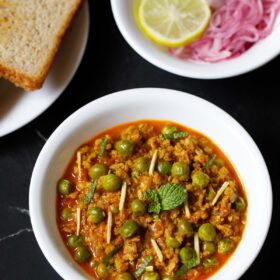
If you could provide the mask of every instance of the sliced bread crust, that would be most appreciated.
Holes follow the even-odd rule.
[[[74,17],[82,2],[82,0],[76,0],[72,8],[68,13],[63,23],[59,28],[54,40],[53,44],[47,55],[45,62],[40,66],[40,71],[34,75],[28,75],[28,73],[23,72],[18,69],[5,64],[0,60],[0,76],[12,82],[17,86],[29,91],[35,90],[41,88],[45,80],[52,65],[59,48],[61,44],[62,40],[72,21]],[[33,0],[24,0],[27,1],[35,1]],[[56,0],[59,1],[64,1],[62,0]],[[1,28],[1,21],[0,26]],[[1,58],[1,52],[0,55]]]

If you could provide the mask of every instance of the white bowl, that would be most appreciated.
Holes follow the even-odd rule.
[[[244,184],[248,198],[248,220],[243,237],[237,249],[226,265],[211,278],[216,280],[221,279],[233,280],[241,276],[254,260],[261,248],[266,237],[270,223],[272,208],[272,195],[270,178],[263,158],[256,145],[246,131],[228,114],[211,103],[192,95],[172,90],[151,88],[143,88],[124,91],[109,95],[96,100],[83,107],[73,114],[60,125],[51,136],[40,153],[33,171],[30,188],[29,201],[31,220],[34,232],[40,247],[47,259],[57,272],[66,280],[74,280],[89,279],[88,275],[75,263],[64,244],[57,227],[56,220],[56,183],[62,175],[77,147],[99,133],[116,125],[132,121],[146,119],[170,120],[198,130],[208,136],[224,151],[236,168]]]
[[[134,18],[133,11],[133,2],[136,0],[111,0],[112,11],[116,22],[122,35],[134,50],[145,59],[156,66],[170,72],[181,76],[202,79],[216,79],[236,76],[253,70],[263,65],[275,57],[280,53],[280,16],[278,16],[273,33],[263,40],[259,42],[239,57],[226,61],[222,62],[205,64],[182,60],[171,56],[166,49],[154,43],[146,37],[143,34],[139,29]]]

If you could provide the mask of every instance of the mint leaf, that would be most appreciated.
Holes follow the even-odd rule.
[[[190,269],[198,265],[199,263],[197,258],[193,258],[191,259],[186,263],[188,267],[188,269]]]
[[[182,185],[174,183],[168,183],[168,184],[161,186],[157,192],[159,196],[162,210],[168,210],[173,209],[179,206],[186,201],[187,197],[187,192],[185,188]]]
[[[83,201],[86,205],[90,203],[91,199],[92,199],[97,185],[97,181],[91,181],[88,192],[87,193],[85,196]]]
[[[153,258],[152,256],[148,256],[138,267],[138,268],[134,274],[135,278],[141,277],[139,276],[144,272],[146,268],[152,260]]]
[[[160,203],[155,203],[148,206],[148,212],[151,213],[159,214],[161,210],[161,206]]]
[[[203,172],[204,171],[213,165],[214,162],[216,158],[216,154],[214,154],[208,161],[203,168]]]
[[[161,210],[160,200],[157,191],[149,189],[145,192],[145,199],[151,202],[151,203],[148,207],[148,212],[150,213],[154,213],[159,214]]]
[[[145,193],[145,199],[152,202],[158,199],[157,192],[154,190],[148,189]]]
[[[100,149],[99,150],[98,155],[98,159],[100,159],[103,155],[104,154],[107,143],[107,138],[105,137],[103,137],[101,141]]]
[[[162,134],[162,136],[164,139],[168,139],[175,140],[188,136],[188,133],[186,132],[172,132],[174,133],[166,134]]]
[[[118,245],[114,247],[113,250],[106,255],[102,262],[105,266],[108,266],[109,262],[113,257],[114,255],[120,251],[121,247],[122,246]]]
[[[149,189],[145,192],[145,199],[151,202],[151,203],[148,207],[148,212],[150,213],[154,213],[159,214],[161,210],[170,210],[175,208],[179,206],[186,201],[187,197],[187,191],[182,185],[173,183],[168,183],[168,184],[161,186],[157,191]]]
[[[188,262],[184,264],[176,271],[175,276],[176,277],[180,277],[184,275],[188,270],[198,265],[199,263],[197,259],[195,258],[193,258],[188,261]]]

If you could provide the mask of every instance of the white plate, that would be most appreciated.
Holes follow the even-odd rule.
[[[25,92],[21,89],[14,86],[10,83],[0,78],[0,137],[10,133],[18,129],[31,121],[43,112],[59,97],[70,82],[74,75],[82,59],[86,47],[89,31],[89,7],[87,1],[80,9],[64,39],[61,47],[58,53],[53,66],[42,88],[39,90],[32,92]]]

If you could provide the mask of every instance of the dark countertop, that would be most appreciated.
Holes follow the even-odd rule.
[[[279,102],[279,76],[280,56],[260,69],[239,77],[228,79],[212,81],[197,80],[184,78],[168,73],[153,66],[136,54],[124,40],[117,28],[112,16],[109,1],[97,1],[92,0],[90,4],[91,10],[91,29],[89,42],[85,56],[72,82],[58,100],[44,113],[32,122],[19,130],[0,139],[0,279],[6,280],[21,279],[35,280],[40,279],[61,279],[46,260],[38,246],[31,228],[28,210],[28,196],[30,179],[35,162],[44,143],[40,135],[48,138],[58,125],[73,112],[85,104],[106,94],[125,89],[140,87],[159,87],[175,89],[191,93],[212,102],[225,110],[244,126],[258,145],[266,161],[272,180],[274,195],[274,207],[272,223],[267,239],[259,255],[253,264],[241,279],[275,279],[274,275],[278,268],[272,260],[273,253],[280,249],[280,240],[277,229],[280,225],[280,220],[278,214],[280,210],[279,197],[280,193],[279,188],[280,175],[279,168],[279,138],[276,133],[280,131]]]

